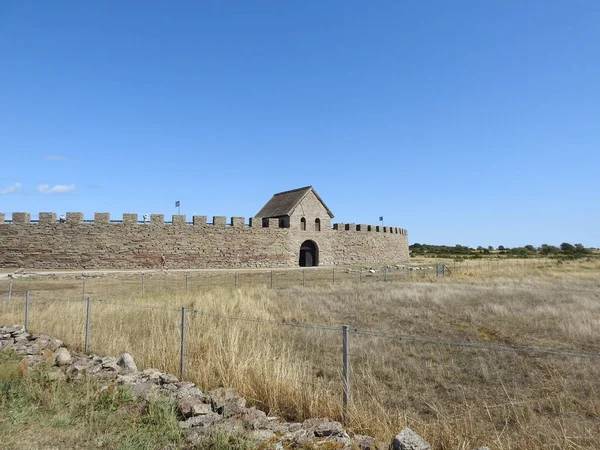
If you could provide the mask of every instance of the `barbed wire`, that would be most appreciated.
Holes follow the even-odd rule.
[[[118,306],[131,307],[135,308],[156,310],[169,311],[181,311],[181,308],[177,307],[169,307],[153,305],[145,304],[139,304],[118,302],[102,300],[103,299],[92,299],[90,300],[98,302],[103,305],[114,306]]]
[[[477,342],[461,342],[437,338],[416,335],[394,334],[371,330],[350,327],[349,331],[355,334],[392,340],[417,342],[429,344],[498,351],[519,352],[557,356],[593,359],[600,359],[600,353],[580,350],[541,348],[518,345],[500,345]],[[196,315],[223,319],[249,322],[308,329],[314,329],[330,331],[342,331],[343,327],[310,323],[284,322],[276,320],[207,312],[194,309],[186,309],[186,312]],[[182,307],[172,307],[111,301],[89,297],[91,301],[105,305],[164,311],[182,311]],[[41,299],[30,296],[30,301],[49,303],[54,302],[60,302],[84,304],[87,300],[81,299],[76,300],[70,299]]]
[[[413,335],[392,334],[355,328],[349,328],[350,332],[357,334],[394,340],[412,341],[438,345],[462,347],[500,351],[506,351],[532,353],[546,354],[555,356],[578,357],[592,359],[600,359],[600,353],[596,352],[588,352],[581,350],[555,349],[547,348],[540,348],[517,345],[503,346],[501,345],[487,344],[479,342],[460,342]]]
[[[223,314],[199,311],[199,310],[188,309],[187,312],[198,315],[234,320],[253,322],[284,326],[325,330],[334,331],[342,331],[342,326],[328,326],[324,325],[303,323],[286,322],[276,321],[278,320],[265,319],[240,316],[235,316]]]

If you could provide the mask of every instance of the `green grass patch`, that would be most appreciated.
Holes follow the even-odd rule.
[[[52,381],[48,375],[48,365],[31,370],[17,354],[3,351],[0,355],[0,433],[2,437],[2,447],[18,450],[35,448],[90,449],[106,448],[115,449],[176,449],[185,448],[177,421],[174,404],[163,398],[152,399],[147,405],[140,404],[133,399],[129,390],[123,387],[104,386],[94,379],[90,378],[77,382]]]

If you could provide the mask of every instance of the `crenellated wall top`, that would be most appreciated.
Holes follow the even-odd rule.
[[[93,220],[86,220],[82,212],[68,212],[64,215],[59,216],[55,213],[49,212],[40,212],[37,220],[31,220],[31,213],[21,212],[13,212],[11,220],[6,218],[6,214],[0,212],[0,224],[6,224],[15,226],[26,225],[53,225],[57,224],[80,225],[94,225],[101,226],[119,224],[131,226],[183,226],[228,228],[285,228],[278,219],[272,219],[264,220],[259,217],[250,217],[247,224],[245,218],[237,216],[231,217],[228,221],[226,216],[212,216],[212,222],[207,222],[207,216],[193,215],[189,222],[186,215],[172,215],[170,221],[165,221],[164,214],[147,214],[141,215],[133,213],[124,213],[121,219],[116,220],[112,219],[110,213],[104,212],[95,212]],[[337,232],[369,232],[408,235],[407,230],[402,228],[389,226],[348,223],[334,223],[331,230]],[[301,233],[306,231],[296,230]]]

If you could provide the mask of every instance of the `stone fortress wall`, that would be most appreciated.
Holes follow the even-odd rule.
[[[206,216],[193,216],[192,222],[186,222],[186,215],[174,215],[171,222],[165,223],[164,215],[152,214],[148,223],[139,222],[137,214],[124,214],[121,221],[111,221],[109,213],[95,213],[93,221],[83,221],[83,213],[67,213],[65,223],[58,223],[56,213],[39,213],[39,221],[31,221],[30,213],[12,213],[12,221],[5,220],[5,214],[0,213],[0,267],[11,268],[54,269],[105,269],[158,268],[161,251],[165,253],[168,267],[185,269],[213,268],[294,267],[299,265],[299,250],[304,241],[311,240],[317,245],[319,266],[366,264],[370,265],[400,262],[409,259],[407,230],[395,227],[372,225],[335,223],[332,227],[328,219],[317,225],[309,222],[303,230],[295,222],[291,224],[276,218],[264,219],[255,216],[246,225],[244,217],[232,217],[228,224],[225,216],[215,216],[212,223],[207,223]]]

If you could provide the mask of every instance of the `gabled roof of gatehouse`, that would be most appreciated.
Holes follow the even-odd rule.
[[[307,186],[300,188],[274,194],[273,196],[254,217],[269,218],[287,216],[291,216],[295,209],[311,190],[326,210],[331,219],[335,216],[333,214],[317,193],[312,186]]]

